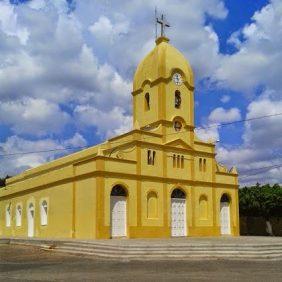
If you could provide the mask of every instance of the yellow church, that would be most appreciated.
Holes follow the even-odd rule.
[[[0,190],[0,237],[74,238],[81,239],[103,239],[119,237],[134,238],[166,238],[173,237],[239,235],[238,190],[238,174],[235,167],[229,170],[216,162],[215,144],[211,142],[203,142],[196,137],[194,130],[194,92],[193,71],[184,56],[169,43],[169,39],[161,35],[156,41],[156,46],[140,63],[134,75],[132,96],[133,100],[133,130],[129,132],[110,139],[103,143],[72,154],[29,170],[7,180],[7,185]]]

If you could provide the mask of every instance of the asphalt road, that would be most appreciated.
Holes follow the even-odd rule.
[[[53,252],[48,252],[31,247],[0,245],[0,281],[106,281],[249,281],[260,281],[267,282],[282,281],[282,261],[229,261],[227,260],[195,261],[124,261],[102,260],[98,258],[93,258],[60,254]]]

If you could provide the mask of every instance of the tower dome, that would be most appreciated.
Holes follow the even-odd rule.
[[[189,63],[186,59],[183,54],[174,47],[168,43],[169,39],[165,37],[159,37],[156,41],[156,45],[154,49],[144,58],[138,66],[135,73],[133,83],[133,92],[139,90],[147,83],[151,83],[155,81],[160,78],[167,79],[176,71],[181,72],[184,80],[189,86],[193,88],[194,84],[193,77],[193,72],[191,67]]]

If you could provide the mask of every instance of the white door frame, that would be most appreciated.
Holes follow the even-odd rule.
[[[187,210],[187,207],[186,203],[187,203],[186,199],[182,198],[171,198],[171,236],[174,237],[183,237],[187,236],[187,218],[186,214]],[[181,202],[182,204],[184,203],[183,212],[183,216],[182,220],[174,222],[173,217],[173,203],[178,204],[178,206],[182,207]],[[178,226],[179,224],[183,224],[183,226]],[[174,230],[178,228],[176,227],[180,227],[179,228],[178,230]],[[183,230],[180,229],[184,228],[183,229]],[[177,226],[174,226],[175,225]]]
[[[127,235],[127,197],[125,196],[110,196],[111,200],[110,209],[110,214],[111,232],[111,236],[112,238],[119,237],[126,237]],[[115,217],[120,213],[115,214],[115,216],[113,216],[113,211],[114,207],[118,209],[118,208],[125,209],[121,212],[123,212],[123,214],[121,218],[119,218]]]
[[[28,237],[34,237],[35,220],[35,210],[34,205],[33,203],[29,203],[27,211],[27,221],[28,233]]]
[[[221,235],[231,235],[231,221],[230,206],[230,202],[220,202],[220,221]]]

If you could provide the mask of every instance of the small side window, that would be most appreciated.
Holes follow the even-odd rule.
[[[181,156],[181,167],[183,170],[184,166],[184,156]]]
[[[206,172],[206,159],[203,159],[203,171]]]
[[[177,158],[177,168],[181,167],[180,166],[180,155],[178,155]]]
[[[202,171],[202,158],[200,158],[199,161],[199,171]]]
[[[181,106],[181,94],[179,90],[176,90],[175,93],[175,108],[179,109]]]
[[[154,165],[156,156],[156,152],[151,150],[148,150],[147,153],[147,163],[150,165]]]
[[[16,226],[19,227],[22,225],[22,209],[21,205],[17,205],[16,210]]]
[[[147,163],[150,164],[151,164],[151,150],[148,150],[147,153]]]
[[[48,205],[46,200],[44,200],[43,202],[42,200],[40,212],[41,214],[41,225],[47,225],[48,221]]]
[[[9,204],[6,208],[6,227],[10,227],[11,225],[11,204]]]
[[[145,109],[146,111],[150,110],[150,95],[151,94],[147,93],[145,95]]]
[[[173,168],[177,167],[176,166],[176,155],[174,153],[173,158]]]

